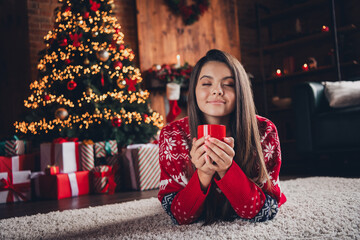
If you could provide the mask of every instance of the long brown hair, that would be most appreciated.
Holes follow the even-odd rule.
[[[239,61],[231,55],[225,52],[216,49],[212,49],[207,52],[205,56],[198,61],[193,70],[190,78],[188,98],[188,108],[191,139],[197,138],[197,125],[206,124],[204,117],[197,104],[195,92],[196,87],[201,69],[208,61],[215,61],[225,63],[231,71],[234,79],[235,85],[236,100],[235,109],[231,114],[229,125],[231,129],[231,134],[235,141],[234,149],[235,151],[235,156],[234,160],[239,166],[250,180],[261,187],[265,181],[268,183],[267,188],[271,192],[269,178],[265,164],[260,139],[260,135],[257,122],[255,105],[253,100],[253,96],[250,82],[245,70]],[[212,189],[205,203],[205,224],[209,224],[215,221],[216,208],[217,206],[216,199],[213,197],[215,189],[213,187],[216,184],[212,184]],[[226,202],[222,207],[219,218],[225,220],[229,220],[234,213],[230,204],[227,199]]]

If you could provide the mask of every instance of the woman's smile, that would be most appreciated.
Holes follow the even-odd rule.
[[[210,104],[218,105],[222,105],[226,103],[226,101],[222,100],[208,100],[207,103]]]

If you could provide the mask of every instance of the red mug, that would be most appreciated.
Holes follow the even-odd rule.
[[[218,139],[223,141],[224,137],[226,137],[226,126],[224,125],[217,125],[209,124],[207,125],[199,125],[198,128],[198,139],[202,138],[201,137],[210,135],[210,136]]]

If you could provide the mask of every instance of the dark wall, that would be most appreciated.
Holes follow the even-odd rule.
[[[19,0],[15,1],[11,0],[0,0],[0,31],[1,35],[0,40],[0,137],[4,137],[12,134],[13,127],[13,123],[21,114],[23,108],[23,99],[27,96],[29,91],[28,87],[30,83],[29,46],[28,29],[27,8],[27,0]]]

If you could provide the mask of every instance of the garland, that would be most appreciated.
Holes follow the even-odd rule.
[[[199,20],[200,15],[201,15],[206,11],[208,10],[209,6],[210,5],[209,0],[194,0],[195,3],[190,5],[186,5],[186,0],[165,0],[165,2],[168,6],[171,11],[175,14],[180,14],[182,18],[185,25],[190,25]]]

